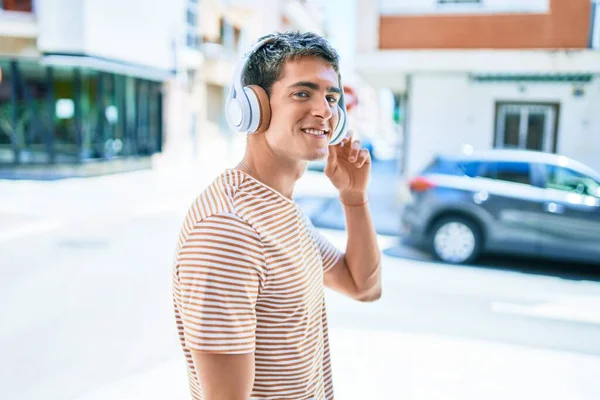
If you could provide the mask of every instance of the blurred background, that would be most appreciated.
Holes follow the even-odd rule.
[[[222,110],[236,62],[258,37],[274,31],[312,31],[327,37],[339,52],[352,129],[374,158],[369,200],[383,253],[384,295],[379,302],[364,305],[327,292],[336,399],[600,399],[600,80],[600,0],[587,0],[0,0],[0,399],[189,399],[184,361],[177,339],[171,301],[171,262],[181,221],[194,197],[224,169],[236,165],[244,152],[245,136],[230,133]],[[326,237],[343,249],[345,240],[343,213],[334,190],[322,173],[323,163],[314,162],[298,184],[295,200]]]

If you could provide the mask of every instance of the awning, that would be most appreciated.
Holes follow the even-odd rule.
[[[173,72],[168,70],[122,62],[90,56],[82,55],[60,55],[51,54],[42,56],[41,60],[41,64],[51,66],[76,67],[85,68],[105,72],[130,76],[142,79],[161,82],[167,80],[172,76]]]
[[[558,83],[562,82],[569,83],[587,83],[591,81],[593,77],[593,74],[585,74],[581,73],[573,74],[499,74],[488,73],[484,74],[471,74],[470,78],[475,81],[480,82],[514,82],[537,83]]]

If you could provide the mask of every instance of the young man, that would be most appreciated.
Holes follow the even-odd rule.
[[[367,203],[367,191],[371,162],[368,152],[350,138],[346,138],[337,146],[328,146],[343,111],[338,106],[341,94],[337,55],[324,38],[314,34],[284,33],[269,36],[270,41],[250,55],[242,77],[243,84],[263,87],[270,110],[261,110],[261,130],[248,136],[246,155],[236,168],[224,171],[197,199],[191,207],[181,230],[173,274],[175,311],[181,343],[187,360],[189,380],[193,398],[209,400],[288,399],[333,399],[324,293],[324,285],[360,301],[374,301],[381,296],[380,252]],[[325,173],[339,192],[339,198],[344,207],[348,237],[346,251],[343,255],[321,235],[301,212],[292,199],[295,185],[307,168],[307,162],[326,157]]]

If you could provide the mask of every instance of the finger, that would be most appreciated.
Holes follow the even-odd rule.
[[[357,162],[354,164],[359,168],[361,168],[370,158],[370,154],[368,150],[366,149],[361,149],[359,154]]]
[[[335,165],[337,164],[337,153],[333,145],[328,150],[328,155],[324,171],[325,175],[329,176],[335,169]]]
[[[361,144],[360,140],[356,140],[351,143],[351,149],[348,156],[348,160],[353,163],[356,162],[359,153],[361,149]]]

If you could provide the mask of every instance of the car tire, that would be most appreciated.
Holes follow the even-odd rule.
[[[430,232],[429,243],[432,252],[437,259],[447,263],[456,264],[466,264],[471,263],[477,259],[481,253],[483,238],[481,230],[477,224],[470,219],[458,216],[448,216],[437,221],[433,226]]]

